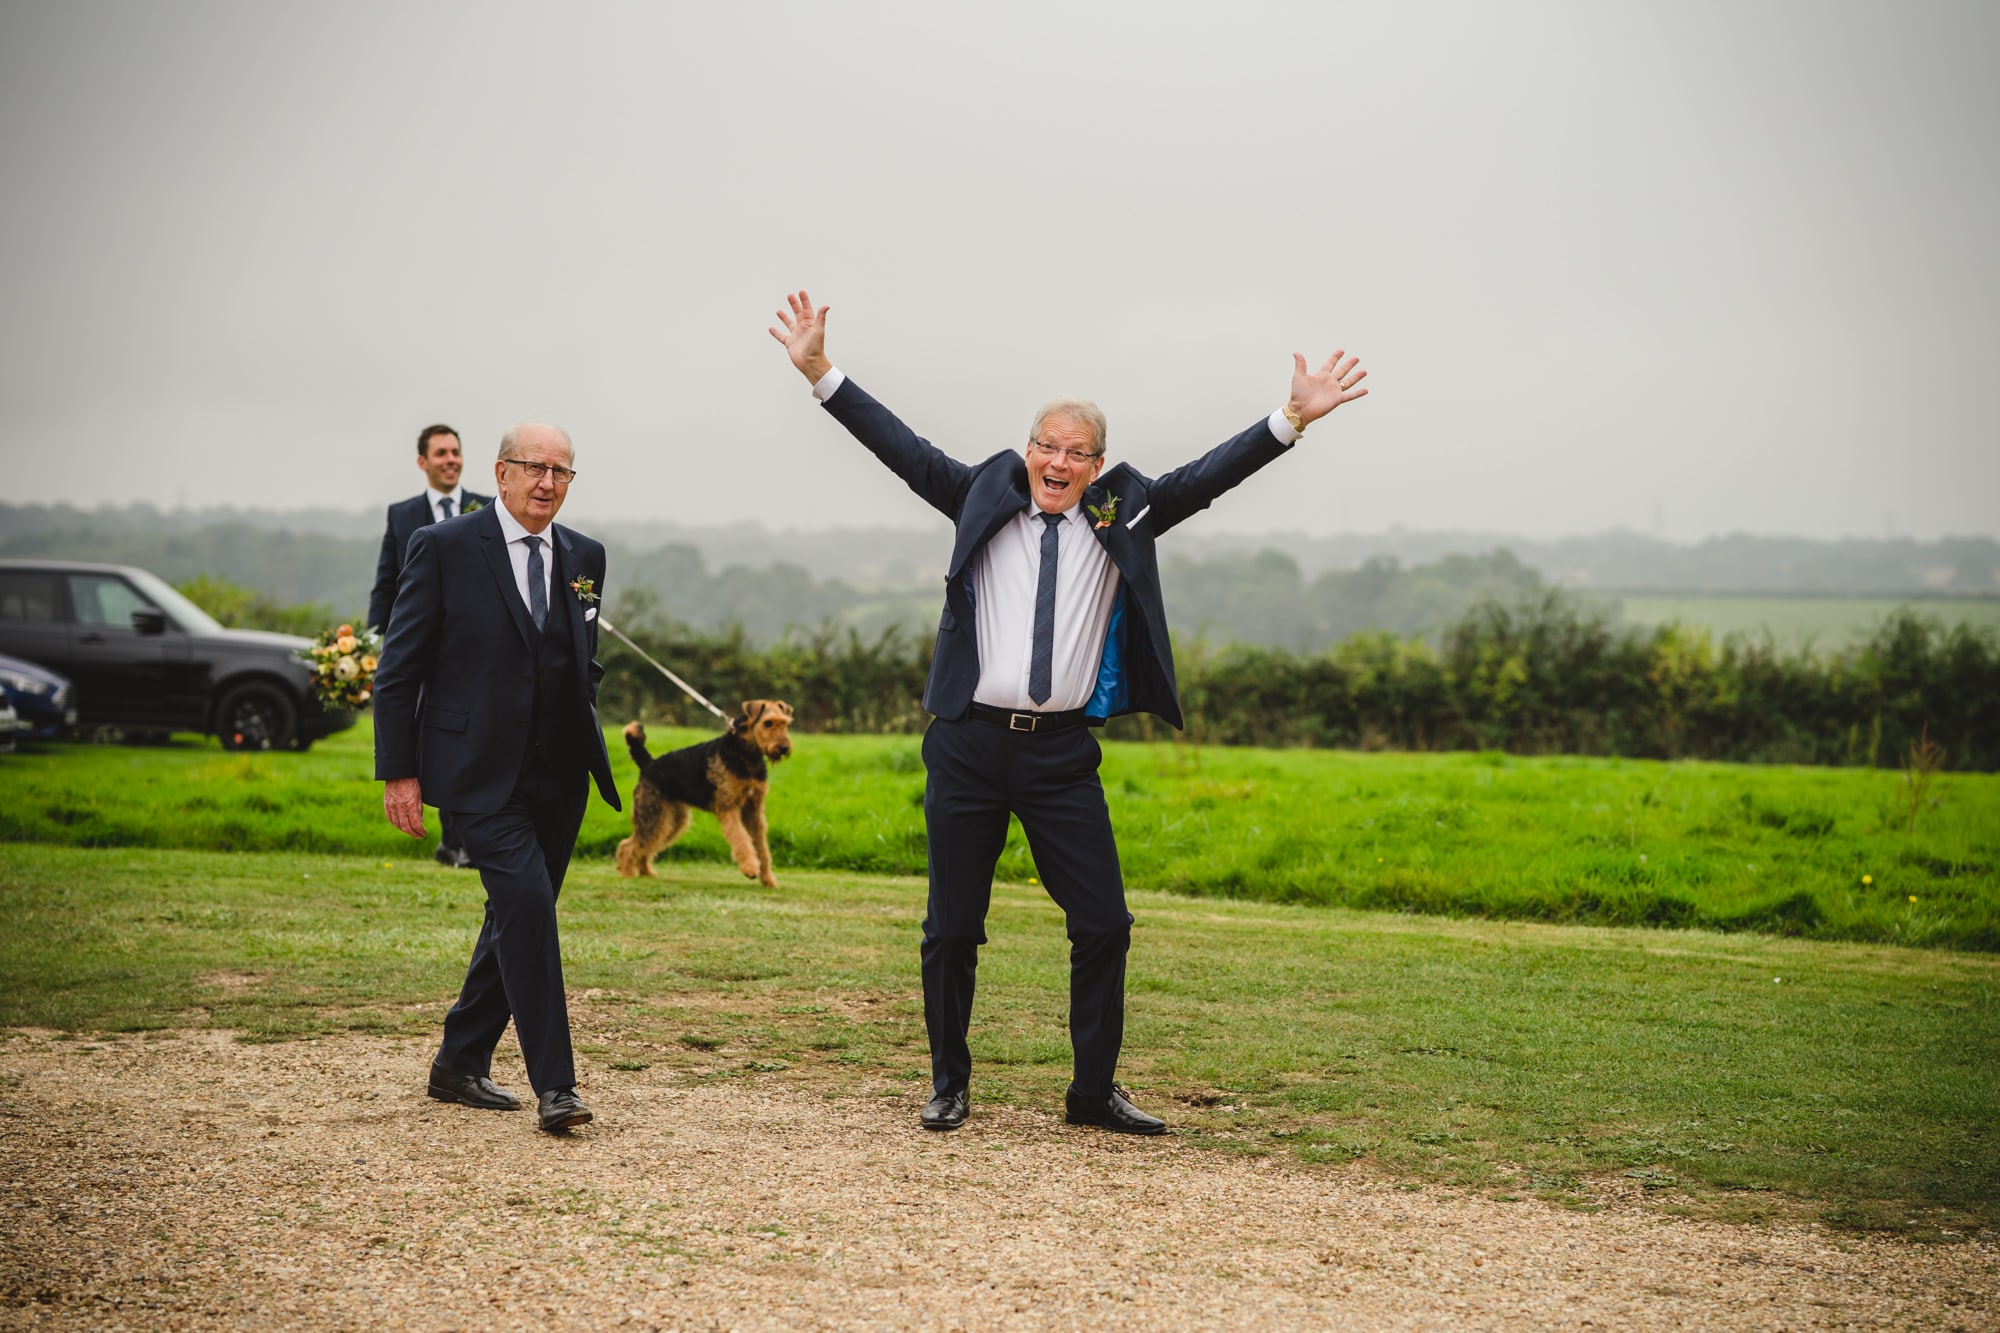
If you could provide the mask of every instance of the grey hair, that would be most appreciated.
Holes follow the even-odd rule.
[[[1030,440],[1037,439],[1045,422],[1052,417],[1068,419],[1088,427],[1092,433],[1096,454],[1101,456],[1106,451],[1107,427],[1105,415],[1094,402],[1080,397],[1064,395],[1051,400],[1038,410],[1031,425]]]
[[[572,465],[575,461],[575,450],[573,442],[567,431],[560,427],[550,423],[524,422],[517,423],[506,431],[501,439],[497,458],[501,460],[511,459],[517,440],[518,434],[525,429],[535,427],[554,431],[562,438]]]

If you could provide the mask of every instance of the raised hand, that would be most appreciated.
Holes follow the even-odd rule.
[[[1358,358],[1348,357],[1343,350],[1336,350],[1316,372],[1310,372],[1304,356],[1294,352],[1295,368],[1288,405],[1305,424],[1324,416],[1342,404],[1367,394],[1369,389],[1356,387],[1368,372],[1358,368]]]
[[[767,331],[785,347],[792,362],[810,382],[816,384],[832,367],[824,352],[826,318],[831,306],[814,307],[807,292],[801,289],[796,295],[787,295],[790,311],[780,310],[776,314],[783,327],[770,326]]]

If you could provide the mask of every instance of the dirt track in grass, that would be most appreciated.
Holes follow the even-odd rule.
[[[2000,1317],[2000,1245],[1988,1238],[1935,1246],[1800,1226],[1742,1226],[1677,1219],[1634,1201],[1589,1214],[1428,1189],[1412,1193],[1349,1171],[1216,1153],[1174,1139],[1133,1140],[1063,1126],[1055,1115],[975,1106],[972,1123],[948,1137],[915,1126],[919,1084],[858,1082],[834,1097],[772,1078],[699,1079],[668,1069],[618,1070],[584,1061],[585,1094],[600,1120],[567,1139],[538,1134],[531,1117],[442,1106],[422,1096],[429,1048],[408,1039],[346,1037],[255,1046],[212,1031],[83,1041],[21,1031],[0,1046],[0,1328],[636,1328],[721,1329],[970,1328],[1874,1327],[1991,1328]],[[517,1053],[504,1044],[496,1077],[523,1090]]]

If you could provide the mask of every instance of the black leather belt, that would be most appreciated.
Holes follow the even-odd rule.
[[[970,705],[967,715],[969,719],[1019,732],[1044,733],[1062,731],[1088,725],[1084,708],[1053,712],[1012,712],[974,702]]]

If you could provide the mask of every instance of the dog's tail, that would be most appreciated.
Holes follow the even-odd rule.
[[[633,721],[623,729],[630,753],[636,765],[643,771],[652,763],[653,758],[647,750],[645,742],[646,736],[644,727],[639,721]]]

